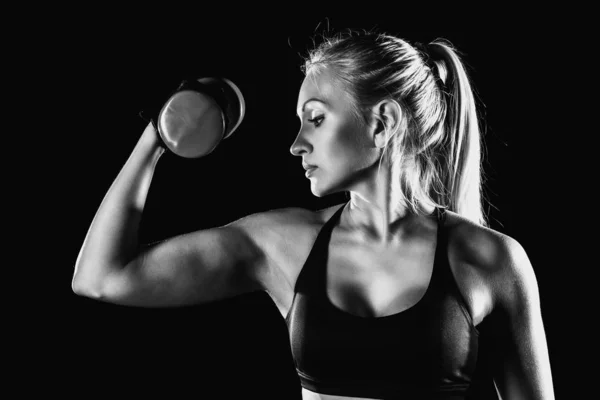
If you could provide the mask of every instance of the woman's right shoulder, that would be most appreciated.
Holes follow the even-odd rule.
[[[232,222],[225,226],[241,232],[248,238],[269,258],[280,258],[277,254],[287,254],[291,256],[295,253],[301,256],[305,247],[310,246],[314,240],[324,222],[324,215],[323,210],[312,210],[300,207],[286,207],[253,213]]]
[[[259,278],[261,285],[272,298],[283,316],[287,314],[293,298],[295,283],[319,232],[325,223],[341,205],[337,205],[318,210],[314,210],[298,207],[292,207],[280,208],[251,214],[226,225],[241,232],[250,240],[261,255],[262,264],[265,268],[259,268]]]
[[[296,238],[304,233],[310,235],[311,232],[318,231],[323,225],[341,205],[340,204],[317,210],[312,210],[300,207],[287,207],[267,210],[250,214],[224,226],[242,230],[252,239],[259,240],[262,238],[273,239],[275,238],[272,236],[283,237],[291,235]]]
[[[225,226],[240,229],[246,233],[252,238],[257,238],[262,235],[281,233],[291,229],[295,230],[305,228],[315,223],[318,216],[315,211],[299,207],[286,207],[253,213],[236,220]]]
[[[267,263],[272,267],[276,266],[278,270],[283,272],[289,282],[294,281],[311,249],[321,228],[325,223],[341,205],[339,204],[331,207],[315,210],[299,207],[290,207],[274,209],[250,214],[225,226],[242,232],[258,249]]]

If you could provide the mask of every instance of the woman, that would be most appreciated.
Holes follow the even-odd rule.
[[[535,275],[524,249],[517,241],[487,227],[481,206],[480,135],[472,89],[459,57],[450,44],[438,40],[419,50],[405,41],[390,35],[366,33],[335,37],[324,42],[309,55],[297,104],[301,127],[290,151],[301,158],[314,195],[319,197],[343,191],[350,193],[349,202],[314,212],[296,207],[254,214],[223,226],[177,236],[143,249],[137,243],[139,222],[155,167],[164,150],[153,127],[150,123],[98,209],[77,260],[72,286],[75,293],[103,301],[143,307],[163,307],[207,303],[257,290],[267,291],[289,326],[292,351],[305,399],[465,398],[478,356],[478,326],[485,320],[492,326],[495,355],[494,383],[502,399],[553,399],[551,373]]]

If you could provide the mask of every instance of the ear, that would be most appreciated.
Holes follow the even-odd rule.
[[[391,136],[399,129],[401,120],[403,117],[402,109],[397,101],[392,99],[384,99],[371,108],[372,121],[374,122],[373,140],[377,148],[384,148]]]

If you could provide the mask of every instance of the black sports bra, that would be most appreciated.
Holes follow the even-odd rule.
[[[334,306],[326,295],[325,276],[325,262],[332,230],[346,206],[342,206],[321,229],[296,282],[294,299],[286,320],[289,331],[293,358],[302,386],[316,393],[384,399],[463,399],[474,375],[478,351],[478,333],[456,284],[446,256],[446,239],[443,228],[445,211],[437,209],[438,230],[433,272],[426,292],[419,302],[410,308],[392,315],[372,318],[353,315]]]

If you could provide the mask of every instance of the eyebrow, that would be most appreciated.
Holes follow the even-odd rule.
[[[325,100],[313,97],[305,101],[302,107],[301,112],[303,112],[305,111],[305,107],[307,104],[307,103],[315,101],[321,103],[327,107],[329,107],[329,103],[326,101]]]

